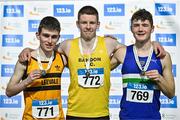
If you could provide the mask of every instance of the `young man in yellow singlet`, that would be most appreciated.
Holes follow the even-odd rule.
[[[65,57],[59,53],[54,51],[54,48],[60,36],[60,30],[61,30],[59,21],[56,18],[48,16],[41,20],[38,30],[36,34],[37,39],[40,41],[40,45],[38,49],[32,51],[31,54],[30,60],[26,64],[22,64],[18,61],[17,61],[14,72],[7,86],[6,91],[6,95],[9,97],[16,95],[22,91],[23,91],[24,96],[25,108],[22,120],[64,120],[64,116],[62,107],[61,96],[61,75],[65,65],[67,64]]]
[[[80,31],[80,37],[76,38],[72,40],[66,40],[61,43],[57,46],[57,51],[64,54],[68,59],[68,65],[70,72],[70,83],[68,91],[68,104],[66,120],[72,120],[76,119],[77,120],[81,119],[86,120],[90,119],[95,120],[101,119],[104,120],[109,120],[109,101],[110,79],[110,72],[111,70],[110,59],[113,53],[120,47],[124,46],[114,39],[110,37],[101,37],[96,35],[96,30],[99,29],[100,24],[99,19],[98,11],[94,7],[90,6],[84,6],[79,10],[78,15],[78,19],[76,23]],[[21,61],[27,60],[29,55],[29,49],[26,49],[20,56]]]

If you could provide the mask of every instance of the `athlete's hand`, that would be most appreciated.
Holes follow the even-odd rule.
[[[158,82],[162,79],[162,77],[159,73],[158,70],[149,70],[151,71],[147,71],[146,70],[145,75],[153,81]]]
[[[34,70],[30,72],[27,78],[27,82],[28,84],[32,83],[32,81],[41,77],[41,70]]]
[[[30,48],[27,48],[23,49],[23,51],[19,54],[18,58],[19,56],[19,62],[22,63],[26,61],[30,61],[31,55],[31,49]]]
[[[153,48],[157,56],[158,57],[162,58],[165,57],[166,53],[165,48],[164,50],[163,46],[161,46],[159,42],[154,41],[152,42]]]

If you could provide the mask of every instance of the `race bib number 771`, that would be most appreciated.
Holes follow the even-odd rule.
[[[59,111],[58,100],[56,99],[54,100],[33,100],[32,105],[32,114],[34,117],[35,118],[53,118],[59,115]]]

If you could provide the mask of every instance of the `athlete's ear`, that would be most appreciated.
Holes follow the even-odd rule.
[[[79,28],[79,21],[77,19],[76,24],[77,28]]]
[[[97,29],[99,29],[100,25],[100,24],[99,20],[97,24]]]
[[[36,32],[36,37],[39,41],[40,40],[40,36],[39,32]]]
[[[130,27],[131,33],[132,31],[132,24]]]
[[[154,26],[153,24],[151,31],[152,34],[154,31]]]

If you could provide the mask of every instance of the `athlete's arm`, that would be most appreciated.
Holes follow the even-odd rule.
[[[22,62],[29,61],[31,57],[31,52],[34,50],[30,48],[24,48],[21,52],[18,57],[19,58],[19,62],[24,63]]]
[[[72,40],[64,40],[64,41],[56,45],[55,50],[56,51],[66,56],[67,57],[68,57],[70,46],[70,41]]]
[[[21,53],[20,53],[18,57],[19,57],[19,62],[24,63],[22,62],[29,61],[31,57],[31,52],[34,50],[30,48],[26,48],[24,49],[23,49]],[[59,52],[60,53],[65,54],[65,51],[64,53],[66,46],[66,42],[65,41],[61,43],[60,43],[55,46],[54,50]]]
[[[67,62],[67,57],[65,55],[61,54],[64,65],[64,66],[68,67]]]
[[[28,85],[35,79],[39,78],[41,74],[40,70],[36,70],[31,72],[25,80],[22,80],[23,75],[26,69],[26,65],[22,64],[18,61],[17,61],[14,71],[14,73],[10,79],[10,80],[7,86],[6,91],[6,95],[9,97],[16,95],[25,89],[27,86]]]
[[[166,56],[161,60],[163,67],[163,73],[162,77],[158,72],[159,71],[155,70],[147,71],[146,74],[151,80],[156,82],[159,88],[163,93],[165,95],[169,98],[172,98],[175,94],[175,87],[174,78],[172,72],[172,63],[171,58],[168,52],[167,54],[166,52]]]
[[[119,48],[113,55],[111,59],[111,70],[115,69],[115,68],[121,64],[123,64],[125,56],[126,50],[126,46]]]

